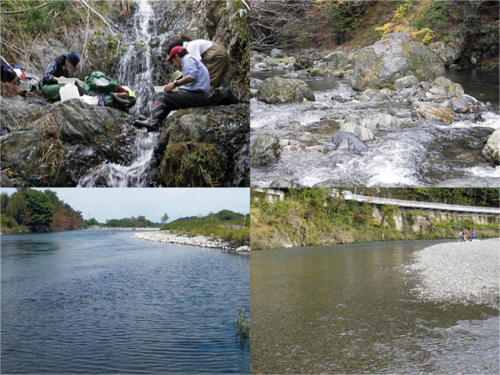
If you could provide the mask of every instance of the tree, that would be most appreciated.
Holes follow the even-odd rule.
[[[169,219],[169,217],[167,213],[166,213],[162,216],[161,221],[161,222],[163,225],[167,223]]]
[[[6,216],[13,218],[19,225],[28,225],[30,221],[30,212],[28,209],[26,200],[24,195],[22,192],[18,192],[13,194],[8,203],[6,207]]]
[[[55,210],[46,195],[42,192],[35,190],[27,190],[23,192],[26,199],[27,208],[30,212],[30,221],[29,225],[33,231],[45,231],[50,229],[50,225],[53,219],[54,214]]]
[[[4,192],[2,193],[1,194],[1,199],[0,197],[1,203],[1,209],[0,211],[2,215],[5,215],[6,213],[6,208],[10,200],[10,197],[8,193]]]

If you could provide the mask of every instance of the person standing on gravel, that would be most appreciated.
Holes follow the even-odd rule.
[[[474,241],[476,238],[476,233],[474,229],[473,229],[471,233],[471,241]]]

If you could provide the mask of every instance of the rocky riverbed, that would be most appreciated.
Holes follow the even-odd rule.
[[[200,247],[221,249],[226,252],[246,256],[250,256],[250,250],[249,246],[235,246],[228,242],[219,239],[211,240],[203,236],[196,236],[192,237],[184,235],[179,235],[171,234],[166,231],[156,231],[154,232],[140,232],[133,235],[132,237],[145,240],[162,243],[172,243]]]
[[[423,45],[417,44],[404,34],[391,34],[368,48],[348,53],[340,50],[327,54],[310,55],[307,67],[297,63],[298,55],[293,58],[269,59],[257,54],[252,55],[251,149],[252,169],[252,185],[262,187],[282,186],[297,187],[345,186],[428,186],[445,187],[470,186],[481,187],[498,186],[499,167],[498,86],[481,84],[475,73],[470,73],[470,80],[475,80],[478,91],[468,89],[448,78],[452,72]],[[489,82],[495,82],[496,73],[492,73]],[[397,59],[401,64],[393,64]]]
[[[499,291],[500,257],[500,238],[469,242],[452,242],[435,245],[415,253],[415,259],[414,263],[405,267],[406,272],[418,274],[419,282],[413,291],[420,300],[437,303],[452,303],[486,305],[499,309]]]

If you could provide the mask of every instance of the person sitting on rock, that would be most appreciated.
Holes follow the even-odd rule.
[[[209,71],[210,77],[210,91],[220,86],[223,82],[225,76],[229,70],[230,58],[228,53],[222,44],[202,39],[192,40],[192,41],[184,39],[173,39],[167,46],[167,53],[170,54],[171,49],[176,46],[181,46],[187,50],[190,55],[194,56],[197,60],[202,61]]]
[[[42,93],[48,98],[54,100],[59,100],[60,96],[59,92],[60,88],[65,86],[62,84],[58,84],[59,78],[68,78],[68,68],[73,67],[75,69],[80,60],[78,54],[74,52],[70,52],[70,53],[62,55],[48,63],[45,69],[42,82]]]
[[[167,84],[164,88],[164,92],[159,94],[156,98],[149,119],[142,121],[138,120],[134,121],[134,125],[153,129],[157,129],[160,123],[167,117],[171,110],[194,107],[205,106],[209,97],[210,77],[207,68],[199,61],[187,52],[187,50],[180,46],[176,46],[171,49],[167,62],[172,62],[178,67],[182,67],[182,73],[183,77]],[[174,91],[175,87],[179,87],[179,91]]]

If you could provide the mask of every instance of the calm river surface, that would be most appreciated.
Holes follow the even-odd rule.
[[[497,310],[481,306],[439,305],[417,301],[410,291],[416,282],[415,276],[402,272],[402,266],[410,263],[414,252],[442,241],[401,241],[399,242],[313,247],[253,252],[251,257],[252,323],[252,346],[251,359],[252,373],[492,373],[499,374],[499,319]]]
[[[45,234],[1,235],[1,373],[197,373],[203,372],[222,373],[250,373],[250,351],[247,345],[242,349],[235,339],[233,322],[242,306],[249,312],[250,298],[249,280],[250,262],[248,258],[227,254],[220,251],[179,245],[154,243],[131,238],[133,231],[108,231],[87,230]]]

